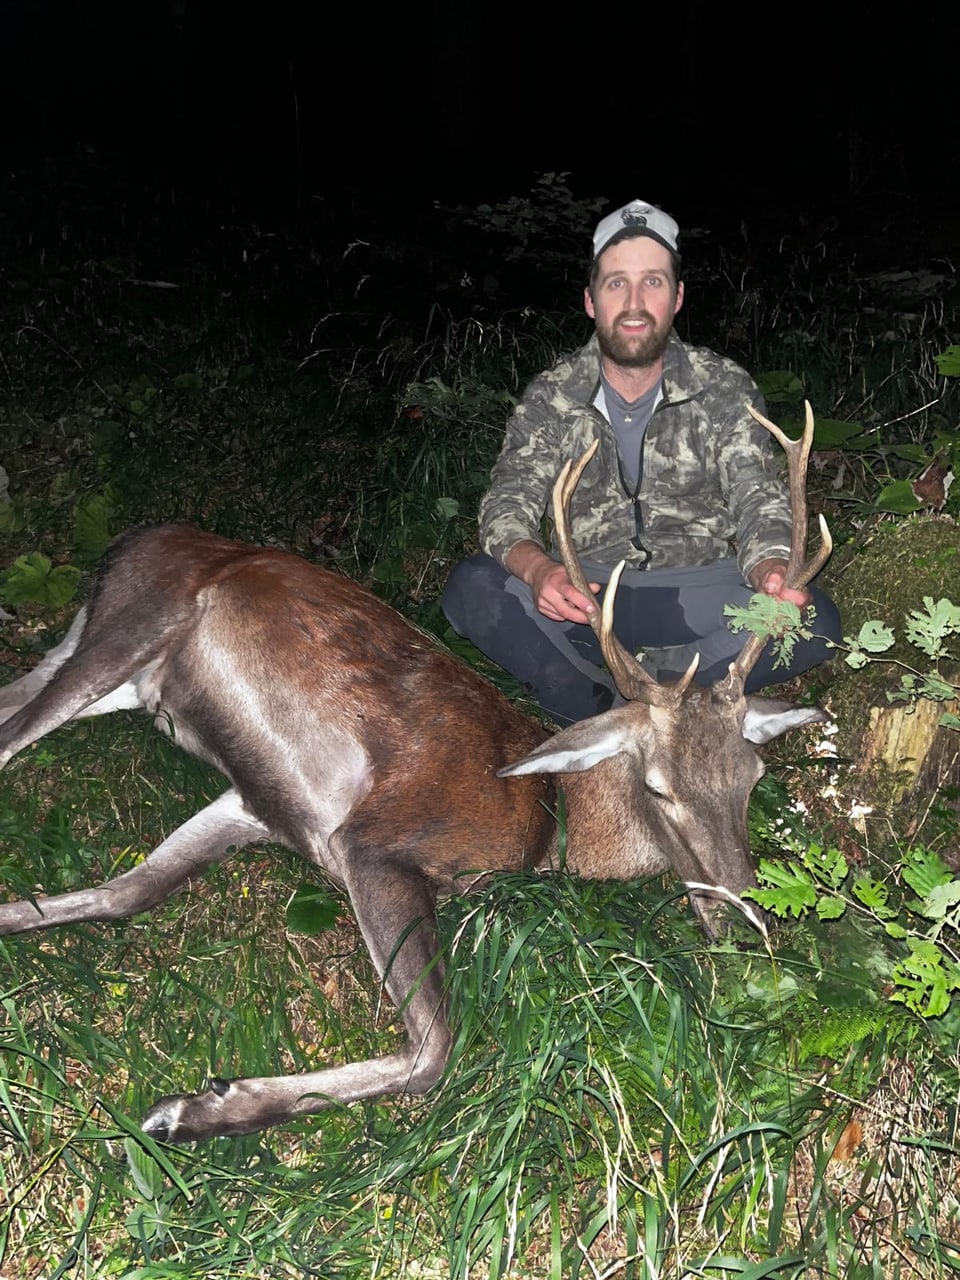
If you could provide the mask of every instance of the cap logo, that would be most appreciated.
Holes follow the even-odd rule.
[[[637,199],[609,214],[599,222],[594,232],[593,241],[594,258],[599,256],[609,244],[619,236],[632,233],[650,236],[676,254],[678,226],[675,220],[661,209],[647,202]]]

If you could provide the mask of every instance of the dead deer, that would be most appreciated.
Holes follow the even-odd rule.
[[[0,934],[13,934],[77,922],[118,920],[151,908],[238,847],[268,839],[290,847],[345,886],[371,957],[405,1025],[406,1041],[394,1054],[301,1075],[209,1081],[204,1092],[163,1097],[146,1114],[142,1127],[157,1139],[179,1142],[252,1132],[341,1103],[388,1094],[423,1094],[440,1079],[452,1043],[434,923],[436,897],[491,871],[549,866],[556,843],[556,787],[566,794],[568,871],[585,878],[628,879],[673,869],[709,934],[718,905],[731,900],[758,919],[738,895],[755,883],[745,827],[748,798],[765,769],[755,748],[788,729],[825,718],[819,709],[744,695],[744,682],[763,646],[751,638],[725,677],[708,689],[693,684],[696,662],[676,684],[658,684],[613,635],[614,575],[594,627],[626,704],[550,736],[486,683],[360,585],[292,555],[228,540],[186,526],[166,525],[127,532],[108,551],[90,599],[65,638],[35,669],[0,692],[0,768],[22,749],[72,718],[142,707],[189,752],[221,769],[231,784],[224,794],[173,832],[140,864],[99,887],[0,905]],[[813,426],[809,405],[806,437],[794,444],[762,418],[788,452],[794,520],[788,585],[806,585],[830,555],[829,534],[815,557],[806,561],[805,473]],[[572,579],[587,593],[569,530],[569,498],[592,454],[566,465],[553,492],[560,553]]]

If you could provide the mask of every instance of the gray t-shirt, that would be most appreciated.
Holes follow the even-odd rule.
[[[658,381],[649,391],[634,401],[627,401],[607,380],[601,370],[601,392],[604,402],[598,406],[611,424],[617,443],[623,479],[631,490],[635,488],[638,480],[640,453],[644,433],[662,393],[662,379]]]

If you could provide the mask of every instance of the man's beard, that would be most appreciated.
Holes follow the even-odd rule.
[[[648,328],[642,335],[631,337],[618,328],[623,316],[619,316],[608,329],[597,326],[598,343],[602,354],[620,368],[647,368],[657,363],[662,356],[669,340],[670,326],[658,332],[653,317],[646,312],[628,317],[646,321]]]

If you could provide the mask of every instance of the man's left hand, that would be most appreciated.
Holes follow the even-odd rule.
[[[812,596],[809,590],[789,588],[784,585],[786,576],[787,565],[784,560],[769,558],[758,563],[749,574],[750,582],[755,591],[773,596],[780,600],[793,603],[802,608],[811,603]]]

